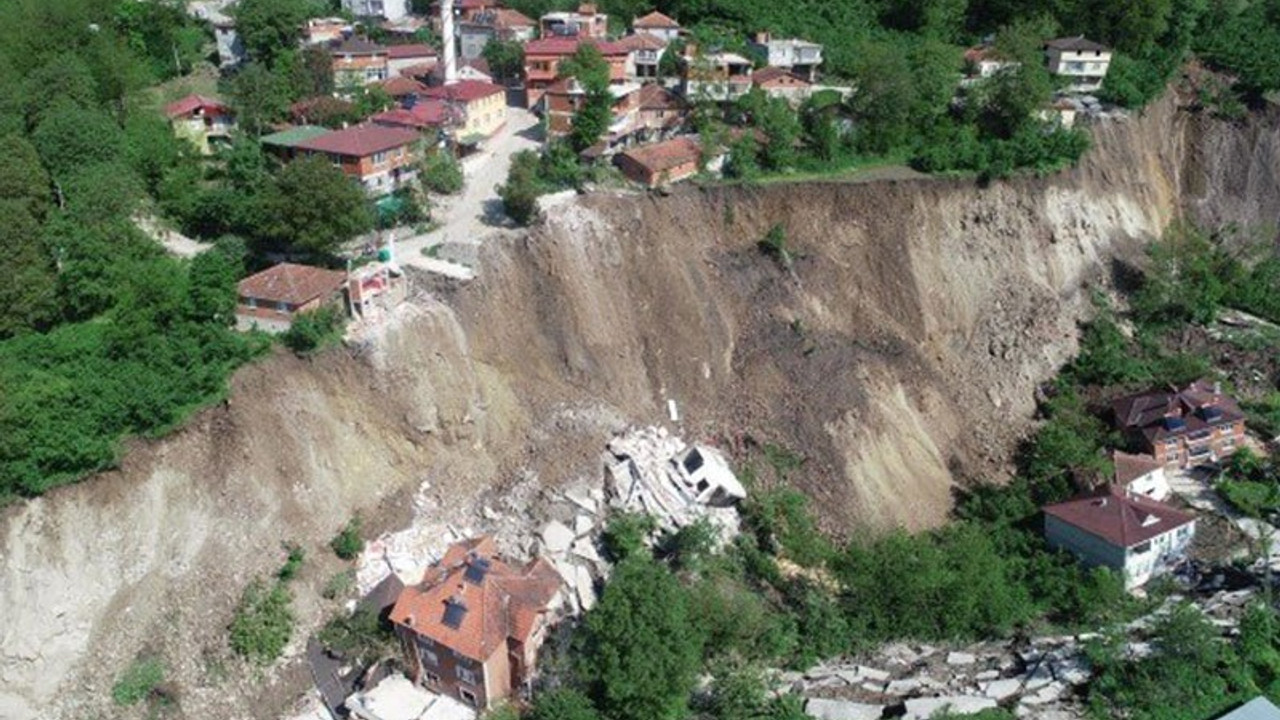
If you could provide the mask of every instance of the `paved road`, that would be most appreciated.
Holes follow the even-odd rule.
[[[425,257],[423,249],[440,244],[479,246],[483,239],[496,233],[509,232],[512,225],[503,213],[495,187],[505,181],[512,156],[518,151],[539,148],[537,117],[523,107],[509,107],[507,124],[499,133],[489,140],[479,153],[462,161],[466,183],[461,195],[437,200],[439,206],[432,213],[443,222],[440,227],[428,233],[406,238],[397,238],[396,247],[398,258],[401,263],[456,276],[469,276],[464,266]]]

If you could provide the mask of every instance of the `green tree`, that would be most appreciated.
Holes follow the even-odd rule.
[[[126,147],[124,132],[109,115],[98,110],[81,107],[63,100],[49,109],[44,115],[32,135],[32,140],[45,165],[56,180],[61,180],[84,165],[114,162],[124,157]]]
[[[524,150],[513,155],[506,182],[497,187],[497,193],[503,202],[504,212],[519,225],[530,225],[536,217],[538,210],[537,199],[540,194],[540,184],[538,178],[539,157],[534,151]]]
[[[464,177],[461,166],[453,155],[447,151],[439,149],[429,154],[424,158],[421,175],[423,184],[429,191],[441,194],[456,194],[464,188]]]
[[[285,117],[291,99],[288,86],[263,63],[251,62],[235,74],[228,83],[228,97],[237,114],[239,127],[257,138],[269,130],[271,124]]]
[[[609,91],[610,74],[609,65],[595,44],[581,43],[574,54],[561,65],[562,74],[577,80],[584,94],[582,103],[573,116],[570,140],[575,150],[580,152],[595,144],[607,130],[612,119],[612,97]]]
[[[998,71],[996,75],[979,85],[980,123],[986,132],[1001,139],[1012,138],[1017,132],[1035,121],[1034,114],[1046,106],[1051,96],[1052,86],[1047,72],[1038,64],[1024,63]]]
[[[775,172],[791,168],[797,160],[796,144],[799,139],[801,128],[798,117],[786,101],[779,98],[772,98],[766,104],[760,117],[758,125],[767,140],[762,149],[761,159],[765,167]]]
[[[35,218],[43,217],[51,198],[50,179],[35,148],[25,137],[15,133],[0,137],[0,199],[19,201]]]
[[[523,71],[524,61],[524,53],[523,46],[520,42],[512,40],[493,39],[486,43],[483,52],[483,57],[496,77],[506,81],[514,80],[520,77]]]
[[[29,210],[29,203],[16,199],[0,199],[0,271],[7,280],[0,285],[0,340],[26,330],[47,328],[53,321],[57,314],[56,280],[54,275],[52,258],[46,254],[40,242],[39,224]]]
[[[235,323],[235,310],[238,299],[236,282],[244,275],[244,261],[246,249],[242,240],[231,236],[219,240],[214,247],[201,253],[192,259],[189,269],[189,290],[192,316],[197,322],[228,326]]]
[[[283,583],[276,583],[268,588],[259,580],[254,580],[245,589],[230,628],[230,645],[236,653],[260,665],[268,664],[280,656],[292,633],[294,618],[290,608],[291,596]]]
[[[537,695],[532,707],[527,715],[527,720],[600,720],[600,715],[586,696],[574,689],[562,688],[547,691]]]
[[[651,559],[636,555],[617,565],[599,603],[585,618],[583,643],[578,658],[577,673],[585,680],[597,707],[612,720],[675,720],[685,715],[688,697],[696,680],[702,648],[701,633],[689,621],[687,593],[666,569]]]
[[[324,8],[311,0],[239,0],[234,8],[237,33],[241,39],[249,56],[255,61],[271,66],[282,52],[297,46],[304,22],[310,17],[321,14]]]
[[[286,246],[300,250],[323,253],[333,251],[356,236],[371,229],[373,225],[372,214],[361,187],[322,157],[307,157],[290,162],[279,174],[276,181],[277,191],[271,201],[273,224],[271,235]]]
[[[79,108],[97,108],[97,85],[92,73],[84,60],[78,54],[66,53],[60,55],[41,67],[37,68],[21,81],[22,108],[28,129],[40,124],[44,114],[58,104],[68,102]]]

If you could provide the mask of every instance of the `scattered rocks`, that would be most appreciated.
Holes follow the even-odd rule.
[[[575,539],[575,533],[561,522],[553,521],[543,529],[541,536],[546,552],[554,554],[564,553],[569,550]]]
[[[960,665],[973,665],[976,661],[976,656],[970,653],[960,652],[948,652],[946,659],[946,663],[953,666]]]
[[[961,695],[939,697],[910,699],[905,702],[906,711],[903,716],[904,720],[927,720],[943,710],[958,715],[972,714],[997,707],[997,701],[984,697]]]
[[[864,703],[818,698],[812,698],[807,701],[804,709],[806,714],[819,720],[878,720],[883,716],[884,706]]]
[[[1018,693],[1022,690],[1022,680],[1019,678],[1006,679],[996,680],[984,683],[981,687],[984,696],[992,699],[1001,700],[1012,696]]]

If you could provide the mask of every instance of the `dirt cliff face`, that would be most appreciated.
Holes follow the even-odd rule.
[[[140,651],[164,656],[183,717],[272,717],[309,682],[295,661],[260,675],[226,657],[226,626],[245,582],[278,569],[285,540],[309,547],[309,561],[294,589],[301,636],[333,609],[317,593],[339,565],[321,549],[352,513],[362,510],[375,528],[404,521],[406,497],[426,479],[444,507],[532,472],[548,484],[598,471],[595,458],[609,432],[626,423],[665,422],[673,400],[686,436],[776,443],[804,454],[807,466],[797,476],[832,530],[930,526],[943,520],[956,476],[1000,474],[1013,442],[1028,429],[1035,387],[1075,352],[1076,323],[1087,310],[1087,283],[1107,280],[1112,256],[1133,253],[1187,207],[1213,221],[1273,222],[1280,213],[1280,188],[1270,174],[1280,136],[1267,120],[1239,128],[1186,120],[1169,101],[1140,117],[1095,129],[1095,149],[1081,168],[1058,176],[979,187],[968,181],[779,184],[753,188],[679,189],[669,197],[594,195],[553,207],[545,224],[519,240],[486,248],[479,281],[443,293],[444,304],[420,299],[373,345],[304,362],[281,354],[238,372],[229,404],[204,412],[185,429],[161,441],[134,444],[120,470],[3,512],[0,522],[0,718],[122,717],[109,700],[110,685]],[[793,262],[789,270],[755,246],[774,224],[784,228]]]

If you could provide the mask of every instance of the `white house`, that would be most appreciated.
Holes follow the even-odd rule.
[[[632,28],[633,34],[646,34],[658,38],[667,44],[678,38],[682,27],[677,21],[657,11],[654,11],[646,15],[637,18],[633,21]]]
[[[765,55],[768,66],[783,68],[809,82],[813,82],[816,78],[817,67],[822,63],[823,45],[795,38],[776,39],[766,32],[757,33],[748,44],[751,48]]]
[[[1018,67],[1019,63],[1005,60],[989,45],[979,45],[968,49],[964,54],[965,68],[965,76],[960,84],[967,86],[975,84],[991,77],[1004,69]]]
[[[1111,50],[1100,44],[1081,37],[1052,39],[1044,45],[1049,73],[1067,78],[1069,83],[1066,89],[1071,92],[1094,92],[1101,88],[1112,58]]]
[[[409,15],[409,0],[342,0],[342,8],[357,17],[379,17],[385,20],[394,21],[404,18]]]
[[[753,63],[748,59],[735,53],[723,52],[697,54],[697,49],[691,45],[686,48],[687,55],[684,59],[684,74],[681,91],[688,100],[708,100],[726,102],[732,101],[747,93],[752,87]]]
[[[1114,470],[1114,481],[1116,485],[1127,488],[1131,493],[1142,495],[1157,501],[1165,501],[1172,492],[1162,463],[1147,455],[1135,455],[1116,450],[1112,455]]]
[[[1139,588],[1153,577],[1165,573],[1184,559],[1195,532],[1195,517],[1169,506],[1115,486],[1109,486],[1103,491],[1044,507],[1046,540],[1053,547],[1071,552],[1087,567],[1105,566],[1123,575],[1126,589]]]

